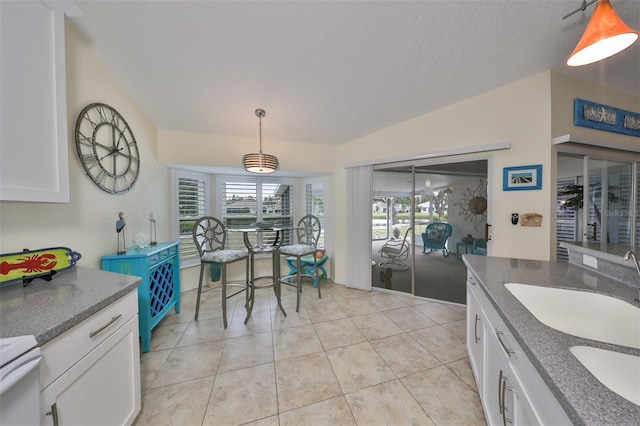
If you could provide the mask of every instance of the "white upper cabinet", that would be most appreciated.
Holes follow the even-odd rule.
[[[78,15],[78,8],[70,1],[4,1],[0,2],[0,82],[1,92],[0,115],[0,200],[69,203],[68,135],[67,123],[64,15]]]

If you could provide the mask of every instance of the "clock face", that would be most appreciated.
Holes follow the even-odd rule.
[[[80,161],[87,174],[98,187],[107,192],[117,194],[129,191],[138,179],[140,159],[135,137],[125,119],[114,109],[106,104],[95,103],[89,105],[84,108],[77,119],[75,132],[76,148]]]

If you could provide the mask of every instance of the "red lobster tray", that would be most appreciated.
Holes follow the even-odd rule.
[[[21,281],[25,284],[36,278],[42,278],[49,281],[57,271],[62,271],[74,267],[77,261],[81,258],[81,254],[65,247],[50,248],[35,250],[25,250],[21,252],[2,254],[0,256],[0,284],[4,284],[17,281]]]

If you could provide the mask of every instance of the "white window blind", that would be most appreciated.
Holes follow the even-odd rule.
[[[192,231],[195,221],[201,217],[207,215],[208,209],[208,183],[206,175],[188,174],[190,175],[177,175],[178,218],[180,249],[180,254],[181,262],[195,262],[199,255],[192,237]]]
[[[317,217],[321,224],[321,230],[322,230],[318,244],[319,249],[324,247],[325,223],[325,215],[324,211],[325,207],[325,192],[323,183],[307,183],[305,186],[305,214],[311,214]]]
[[[577,230],[576,214],[575,210],[569,208],[565,209],[561,207],[562,203],[570,197],[569,195],[557,195],[556,213],[557,215],[557,261],[564,262],[568,262],[568,253],[566,249],[560,246],[560,241],[576,242]],[[556,194],[563,191],[567,185],[577,185],[577,178],[558,178]]]
[[[228,229],[248,227],[254,226],[256,222],[265,222],[276,226],[289,227],[293,226],[294,210],[293,186],[290,182],[273,179],[234,177],[221,177],[219,192],[221,198],[219,205],[221,209],[220,216]],[[229,232],[227,236],[227,248],[234,249],[244,248],[243,234],[239,232]],[[270,241],[263,241],[262,238],[268,239],[273,236],[266,232],[253,235],[256,239],[253,244],[268,244]],[[285,232],[283,243],[288,244],[292,241],[290,232]]]

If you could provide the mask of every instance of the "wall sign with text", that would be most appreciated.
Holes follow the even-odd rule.
[[[574,101],[574,125],[602,130],[640,137],[640,113],[625,110],[581,99],[577,98]]]

